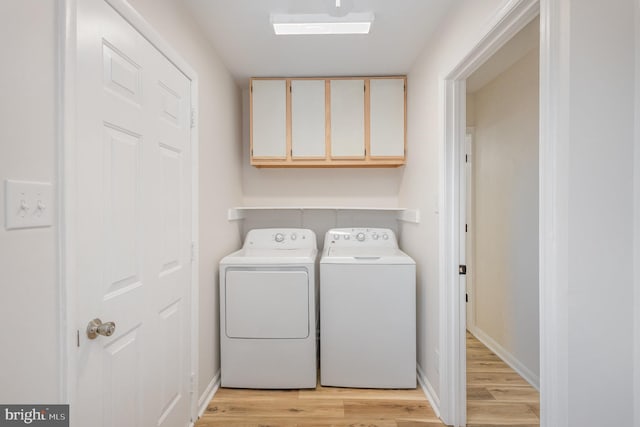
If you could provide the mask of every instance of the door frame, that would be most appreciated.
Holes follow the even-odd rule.
[[[560,227],[566,215],[566,184],[556,172],[568,167],[566,144],[562,144],[566,127],[556,119],[564,107],[559,103],[568,89],[561,84],[567,69],[568,30],[560,25],[566,22],[566,5],[553,0],[507,0],[496,13],[476,44],[468,50],[442,81],[443,136],[441,150],[439,241],[441,250],[439,258],[440,305],[440,410],[442,418],[448,425],[463,426],[466,422],[466,350],[465,337],[466,315],[464,294],[458,272],[461,250],[460,214],[465,211],[460,198],[461,159],[463,155],[466,127],[466,79],[531,20],[540,14],[540,112],[539,173],[540,187],[539,202],[540,352],[540,397],[542,426],[562,426],[568,424],[568,384],[567,379],[568,355],[567,342],[568,321],[566,313],[567,299],[567,286],[562,266],[566,256],[566,231]]]
[[[76,309],[78,284],[74,275],[77,257],[76,250],[76,231],[74,227],[76,216],[74,208],[77,198],[75,187],[77,182],[75,153],[77,141],[75,136],[76,118],[76,75],[75,71],[76,57],[76,32],[77,24],[76,7],[78,0],[58,0],[58,31],[57,95],[60,107],[57,114],[57,179],[59,184],[57,189],[58,207],[57,215],[58,233],[58,243],[59,319],[59,380],[61,401],[73,405],[76,400],[77,374],[76,363],[77,318]],[[198,266],[199,230],[198,127],[197,113],[198,97],[198,77],[195,71],[126,0],[103,0],[128,22],[186,76],[190,82],[191,112],[191,207],[192,211],[191,220],[191,284],[189,292],[189,336],[190,406],[191,425],[197,420],[198,402],[199,344],[198,305],[199,281]]]

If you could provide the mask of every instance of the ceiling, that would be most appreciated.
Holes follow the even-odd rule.
[[[337,9],[335,0],[185,0],[186,5],[206,34],[227,67],[241,86],[246,86],[249,77],[283,77],[373,75],[406,74],[416,58],[448,11],[462,0],[341,0],[341,7]],[[276,36],[270,23],[270,13],[327,13],[339,16],[347,12],[373,12],[375,16],[370,35],[283,36]]]

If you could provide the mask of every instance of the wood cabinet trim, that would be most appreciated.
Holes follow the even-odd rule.
[[[364,79],[364,140],[365,138],[364,156],[365,160],[371,160],[371,156],[370,141],[371,134],[370,123],[371,125],[370,116],[371,101],[370,94],[370,79]]]
[[[254,132],[253,127],[253,79],[251,79],[249,85],[249,97],[250,101],[249,112],[249,118],[250,148],[250,157],[253,163],[254,156],[253,153],[253,136]]]
[[[292,99],[291,86],[291,79],[285,79],[286,101],[286,157],[289,162],[293,158],[292,148],[292,114],[291,103]]]
[[[325,82],[325,158],[326,162],[331,162],[332,159],[331,146],[331,88],[330,79],[326,79]]]

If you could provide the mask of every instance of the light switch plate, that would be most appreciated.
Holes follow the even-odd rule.
[[[42,227],[48,227],[53,225],[53,187],[51,183],[31,182],[11,180],[7,179],[5,182],[5,226],[7,230],[14,229]]]

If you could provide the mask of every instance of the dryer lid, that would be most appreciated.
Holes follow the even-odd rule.
[[[221,260],[221,264],[307,264],[315,262],[317,255],[317,250],[313,248],[282,249],[248,248],[244,248],[227,256]]]

